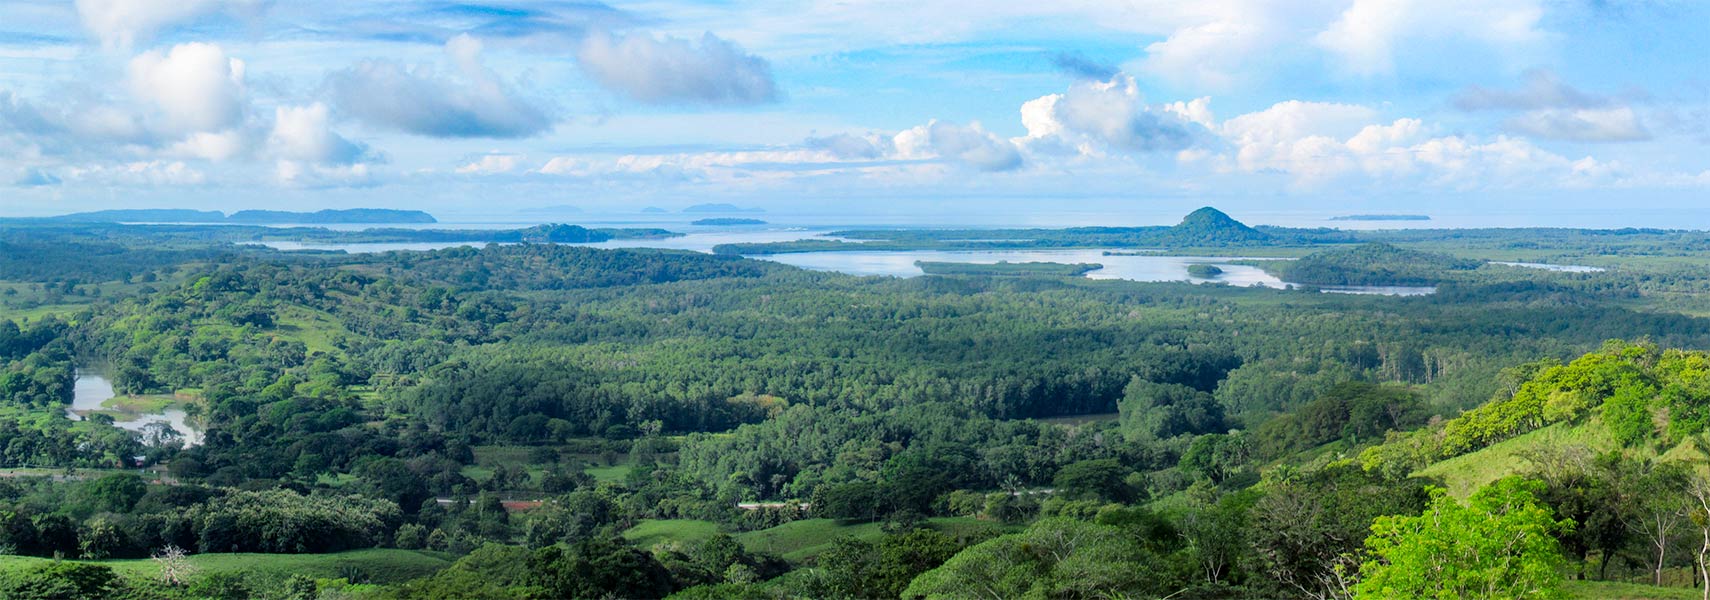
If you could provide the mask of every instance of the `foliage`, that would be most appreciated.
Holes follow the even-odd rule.
[[[1120,527],[1062,519],[1046,519],[1036,523],[1023,533],[1003,536],[972,546],[915,579],[902,594],[908,598],[952,598],[1089,597],[1125,595],[1163,595],[1171,587],[1170,575],[1153,569],[1158,557],[1135,537]]]
[[[1379,517],[1365,545],[1373,557],[1360,567],[1361,579],[1355,589],[1359,598],[1561,598],[1561,573],[1566,563],[1554,536],[1559,531],[1573,528],[1573,521],[1555,519],[1535,498],[1543,486],[1534,481],[1509,477],[1475,494],[1464,507],[1440,489],[1433,489],[1430,505],[1420,516]]]
[[[388,501],[356,496],[304,496],[288,490],[255,491],[233,491],[189,510],[185,518],[196,533],[198,547],[205,552],[318,553],[372,547],[388,541],[402,516],[396,505]]]
[[[1266,261],[1263,266],[1285,281],[1302,284],[1340,286],[1431,286],[1446,280],[1458,271],[1466,271],[1478,268],[1482,261],[1457,258],[1449,255],[1406,249],[1380,242],[1372,242],[1353,247],[1321,251],[1294,261]]]

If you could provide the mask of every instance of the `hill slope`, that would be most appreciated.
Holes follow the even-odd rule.
[[[1203,207],[1186,215],[1180,223],[1160,233],[1158,238],[1167,245],[1176,246],[1215,246],[1253,244],[1271,241],[1271,236],[1246,225],[1213,207]]]
[[[1366,449],[1359,457],[1364,468],[1394,475],[1410,474],[1442,480],[1452,494],[1463,497],[1494,480],[1523,471],[1528,466],[1526,457],[1550,449],[1578,447],[1597,452],[1620,451],[1630,457],[1684,460],[1698,457],[1696,447],[1710,420],[1710,353],[1660,349],[1654,346],[1611,342],[1603,350],[1582,356],[1567,365],[1536,363],[1524,368],[1526,375],[1513,391],[1441,424],[1407,433],[1391,433],[1383,444]]]

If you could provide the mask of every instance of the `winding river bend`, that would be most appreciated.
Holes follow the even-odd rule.
[[[108,411],[116,414],[114,425],[127,430],[142,432],[152,423],[164,423],[183,436],[184,444],[192,446],[202,444],[203,433],[188,423],[186,410],[177,406],[170,406],[159,412],[145,413],[129,413],[105,404],[117,396],[110,382],[100,374],[80,370],[75,381],[73,402],[66,410],[67,417],[75,421],[84,420],[87,413],[98,411]]]

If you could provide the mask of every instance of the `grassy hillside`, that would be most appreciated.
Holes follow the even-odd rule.
[[[1449,493],[1457,498],[1465,499],[1480,488],[1503,477],[1519,473],[1527,466],[1524,455],[1548,448],[1578,445],[1605,452],[1617,446],[1600,422],[1594,419],[1578,425],[1556,424],[1495,444],[1478,451],[1440,461],[1418,471],[1413,475],[1442,480]]]
[[[661,543],[674,541],[686,544],[694,544],[713,536],[721,530],[718,524],[708,521],[685,519],[663,519],[661,520],[644,520],[623,533],[623,537],[641,548],[648,548]]]
[[[1445,422],[1403,434],[1392,433],[1383,444],[1365,449],[1359,457],[1364,467],[1392,474],[1407,473],[1442,479],[1456,497],[1465,497],[1484,484],[1525,468],[1524,455],[1552,447],[1577,446],[1604,452],[1618,450],[1633,458],[1693,459],[1700,456],[1693,441],[1710,434],[1710,354],[1694,351],[1666,350],[1647,344],[1616,342],[1567,364],[1533,363],[1508,374],[1520,378],[1511,391]]]
[[[772,553],[796,563],[811,559],[830,548],[835,539],[846,537],[872,541],[884,536],[879,523],[841,523],[832,519],[804,519],[767,529],[735,534],[735,538],[751,551]],[[708,521],[690,520],[649,520],[641,522],[624,533],[623,537],[644,548],[667,541],[676,541],[690,544],[703,540],[719,531],[719,525]],[[955,537],[988,532],[1007,533],[1020,529],[995,522],[963,517],[929,518],[927,523],[933,528]]]
[[[1701,598],[1702,590],[1691,588],[1660,587],[1639,584],[1595,581],[1568,581],[1563,587],[1568,599],[1575,600],[1694,600]]]
[[[769,529],[738,534],[737,538],[750,550],[775,553],[792,562],[798,562],[812,558],[830,548],[833,539],[846,536],[875,541],[884,535],[878,523],[842,524],[832,519],[808,519],[793,522]],[[998,523],[963,517],[928,518],[930,526],[952,536],[957,536],[991,530],[1006,533],[1012,529]]]

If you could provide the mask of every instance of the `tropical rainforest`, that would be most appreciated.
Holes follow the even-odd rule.
[[[1654,230],[1420,230],[1365,232],[1250,227],[1204,208],[1176,227],[990,231],[863,231],[828,240],[692,251],[590,248],[571,244],[674,235],[660,230],[601,230],[562,225],[492,232],[6,221],[0,235],[0,597],[181,599],[918,598],[1688,598],[1710,593],[1710,275],[1710,235]],[[1299,285],[1286,289],[1085,279],[1089,264],[925,262],[920,278],[862,277],[804,270],[746,256],[856,245],[870,248],[1111,247],[1242,257]],[[295,236],[302,241],[502,241],[426,252],[287,252],[249,243]],[[1395,296],[1320,293],[1319,285],[1433,286],[1434,294]],[[1552,270],[1498,263],[1570,260],[1599,269]]]

